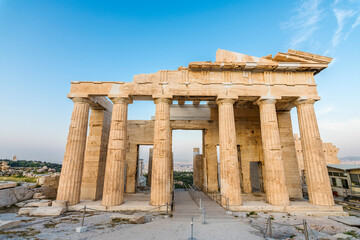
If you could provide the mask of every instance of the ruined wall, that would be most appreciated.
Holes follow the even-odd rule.
[[[337,156],[338,152],[339,152],[339,148],[338,148],[334,145],[331,143],[323,143],[323,148],[325,155],[326,164],[340,164],[340,160]]]
[[[136,183],[138,151],[138,145],[153,145],[154,135],[154,121],[150,120],[146,121],[147,120],[129,120],[128,123],[127,134],[128,132],[128,145],[126,155],[126,185],[125,189],[126,193],[135,193],[136,189]]]
[[[264,166],[263,152],[261,139],[260,116],[258,105],[248,104],[238,105],[234,108],[237,143],[239,151],[239,168],[241,179],[242,193],[252,193],[250,163],[258,161],[260,166]],[[194,173],[194,181],[199,187],[203,185],[210,190],[217,191],[219,187],[218,184],[218,164],[217,147],[219,143],[218,109],[216,105],[210,108],[210,120],[171,120],[171,129],[203,129],[203,154],[200,172]],[[136,170],[138,149],[138,145],[153,144],[154,120],[142,121],[129,120],[128,123],[128,147],[126,159],[127,166],[126,185],[126,193],[134,193],[136,188]],[[293,174],[299,171],[296,160],[293,140],[292,135],[292,128],[287,121],[279,128],[282,142],[284,165],[286,172],[286,177],[290,180],[287,186],[291,197],[300,197],[299,192],[299,174]],[[264,181],[267,174],[262,167],[259,182],[260,182],[260,190],[265,191]]]
[[[338,151],[339,153],[339,148],[338,148],[334,145],[331,143],[322,143],[323,149],[325,156],[325,160],[326,164],[340,164],[340,160],[337,156]],[[299,167],[300,173],[305,169],[304,163],[302,150],[301,141],[298,135],[299,134],[294,134],[294,137],[296,149],[297,158]]]
[[[92,109],[90,114],[89,125],[89,133],[87,138],[86,145],[84,160],[84,165],[82,177],[81,189],[81,193],[80,198],[85,200],[97,200],[101,198],[103,190],[106,163],[107,149],[109,137],[111,117],[111,112],[107,111],[99,110]]]
[[[261,139],[260,119],[259,110],[258,106],[252,105],[243,105],[234,109],[235,111],[235,122],[237,134],[237,143],[240,147],[240,168],[242,188],[243,193],[251,193],[252,191],[250,176],[250,162],[261,162],[263,166],[263,155]]]

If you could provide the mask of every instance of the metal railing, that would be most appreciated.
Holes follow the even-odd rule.
[[[201,206],[201,197],[197,187],[193,185],[194,186],[189,185],[185,186],[185,188],[189,193],[191,197],[200,208]]]
[[[251,226],[259,230],[263,235],[264,238],[268,237],[273,238],[274,236],[274,230],[273,225],[276,225],[288,227],[293,227],[303,232],[305,239],[306,240],[319,239],[318,237],[312,229],[305,219],[304,218],[302,223],[294,224],[288,224],[280,223],[273,221],[272,217],[268,217],[267,222],[266,220],[266,225],[264,228],[254,224],[254,225]]]
[[[204,192],[213,200],[223,207],[228,211],[230,210],[229,203],[229,198],[222,195],[220,192],[216,191],[210,190],[207,186],[203,185]]]

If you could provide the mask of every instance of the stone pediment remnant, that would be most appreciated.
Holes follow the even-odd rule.
[[[289,49],[287,53],[277,53],[273,58],[271,54],[264,57],[257,57],[229,51],[227,50],[218,49],[215,62],[208,61],[202,62],[190,62],[188,68],[192,70],[217,70],[266,70],[281,71],[285,70],[304,71],[314,70],[315,75],[324,69],[325,69],[332,60],[332,58],[306,52]]]

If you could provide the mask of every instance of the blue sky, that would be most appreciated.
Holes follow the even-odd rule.
[[[214,62],[216,50],[220,48],[256,56],[285,52],[290,48],[334,57],[333,63],[316,77],[319,94],[323,99],[315,105],[323,142],[332,142],[340,148],[339,157],[350,156],[360,156],[360,108],[358,102],[360,86],[359,62],[360,46],[360,1],[353,0],[335,1],[210,1],[150,1],[36,0],[0,0],[0,111],[0,158],[10,158],[15,154],[22,159],[32,159],[62,162],[73,103],[65,97],[70,90],[70,81],[131,81],[134,74],[155,72],[162,69],[175,69],[179,66],[187,66],[188,62],[209,60]],[[201,146],[200,132],[184,132],[174,132],[174,160],[187,161],[192,159],[192,147]],[[136,102],[129,107],[129,119],[150,119],[155,110],[153,102]],[[296,113],[293,113],[294,128],[297,133]]]

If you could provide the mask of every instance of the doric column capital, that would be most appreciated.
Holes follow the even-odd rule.
[[[216,101],[216,104],[219,105],[229,104],[233,105],[235,103],[236,99],[232,98],[220,98],[219,100],[219,97]]]
[[[277,101],[278,100],[274,97],[261,97],[257,99],[254,103],[255,105],[268,104],[275,104]]]
[[[294,104],[297,106],[302,105],[309,104],[313,105],[318,99],[305,98],[301,97],[299,98],[296,100],[295,100]]]
[[[132,103],[132,99],[131,98],[121,97],[113,97],[115,98],[110,98],[110,99],[113,103],[114,104],[130,104]]]
[[[90,101],[91,102],[89,98],[81,97],[75,97],[70,99],[75,103],[78,102],[89,103],[90,105]]]
[[[172,99],[170,98],[155,98],[154,101],[155,104],[159,103],[163,103],[172,104]]]

